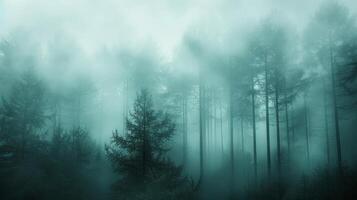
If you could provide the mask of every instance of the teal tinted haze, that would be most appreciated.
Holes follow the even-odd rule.
[[[204,199],[328,199],[356,199],[357,151],[354,147],[357,117],[357,0],[126,0],[0,0],[0,199]]]

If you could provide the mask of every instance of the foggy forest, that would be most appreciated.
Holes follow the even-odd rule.
[[[357,98],[357,1],[351,0],[145,0],[0,0],[0,200],[244,200],[357,200]]]

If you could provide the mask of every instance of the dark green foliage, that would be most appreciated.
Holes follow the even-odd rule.
[[[121,135],[116,131],[114,131],[109,145],[106,145],[106,152],[108,157],[112,163],[114,169],[121,178],[113,185],[113,190],[117,191],[116,195],[126,199],[179,199],[188,198],[191,192],[189,183],[186,178],[182,177],[181,172],[181,168],[177,166],[167,158],[166,154],[169,149],[166,144],[174,134],[175,128],[174,124],[168,115],[154,110],[151,98],[147,90],[142,90],[138,95],[134,105],[134,108],[127,120],[127,128],[128,130],[126,135]]]
[[[52,138],[49,143],[49,152],[41,163],[41,170],[43,170],[46,175],[45,179],[48,191],[41,192],[47,195],[44,199],[94,199],[92,190],[94,189],[93,178],[95,171],[94,155],[92,152],[94,146],[89,136],[87,131],[81,128],[75,128],[70,131],[65,131],[59,126],[54,133]]]
[[[341,95],[343,98],[343,103],[341,103],[340,107],[346,110],[351,110],[353,113],[357,105],[356,97],[357,93],[357,35],[349,39],[349,41],[342,45],[338,50],[338,57],[340,61],[337,71],[338,86],[342,87]],[[354,109],[349,109],[352,107]]]
[[[96,199],[91,195],[96,194],[93,189],[95,177],[93,176],[95,168],[93,157],[90,151],[94,148],[88,136],[88,132],[82,129],[78,128],[68,132],[65,131],[60,128],[57,128],[51,140],[38,140],[38,145],[42,148],[37,151],[31,151],[31,157],[27,156],[26,160],[10,163],[6,166],[4,162],[1,163],[0,173],[1,179],[0,181],[2,198],[5,199]]]
[[[44,89],[43,84],[37,77],[33,71],[29,70],[23,74],[22,78],[14,85],[9,98],[7,99],[3,98],[1,107],[0,108],[0,138],[2,150],[0,156],[8,155],[6,157],[13,160],[24,160],[27,155],[40,148],[38,131],[44,123],[45,119],[44,109]]]
[[[9,98],[3,98],[2,104],[0,108],[0,189],[1,199],[93,199],[92,195],[93,179],[89,174],[93,174],[92,169],[92,153],[93,145],[87,131],[81,128],[75,128],[70,131],[66,131],[60,126],[56,127],[51,136],[46,132],[42,130],[48,118],[45,114],[46,112],[45,90],[43,85],[34,72],[30,70],[23,74],[22,78],[14,85]]]

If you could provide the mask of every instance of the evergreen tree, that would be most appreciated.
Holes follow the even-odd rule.
[[[174,165],[168,158],[166,154],[169,149],[167,143],[173,135],[175,130],[175,126],[171,119],[167,114],[154,110],[153,103],[151,97],[147,90],[142,90],[138,95],[134,104],[134,108],[127,120],[127,135],[120,135],[118,131],[114,131],[110,143],[105,147],[106,153],[111,162],[114,169],[121,177],[114,187],[119,192],[118,194],[122,198],[134,199],[144,197],[148,199],[179,199],[184,197],[182,195],[186,194],[188,183],[181,175],[181,168]]]
[[[19,81],[14,84],[9,98],[3,98],[0,113],[0,139],[5,145],[3,146],[10,146],[13,151],[11,155],[15,158],[23,160],[25,159],[26,153],[30,151],[28,147],[32,146],[31,151],[35,147],[33,143],[36,141],[36,130],[40,128],[45,123],[44,104],[44,87],[41,81],[37,77],[33,70],[28,70],[23,75]]]
[[[355,19],[348,13],[348,9],[346,7],[335,2],[330,2],[332,3],[323,4],[317,12],[305,31],[305,50],[312,55],[318,64],[320,64],[324,70],[327,80],[329,80],[329,88],[331,91],[331,97],[336,143],[337,161],[337,165],[339,169],[340,175],[342,175],[343,167],[342,148],[341,139],[342,137],[340,124],[341,119],[340,118],[344,116],[344,113],[340,113],[341,99],[339,96],[341,89],[339,86],[339,72],[345,63],[340,63],[343,59],[339,54],[340,49],[349,45],[353,39],[355,31]]]

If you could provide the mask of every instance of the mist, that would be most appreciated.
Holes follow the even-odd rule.
[[[18,0],[0,0],[0,135],[0,199],[264,199],[356,199],[357,151],[354,147],[356,139],[357,76],[357,2],[353,0],[299,0],[225,0],[221,1],[153,0],[78,0],[74,1]]]

